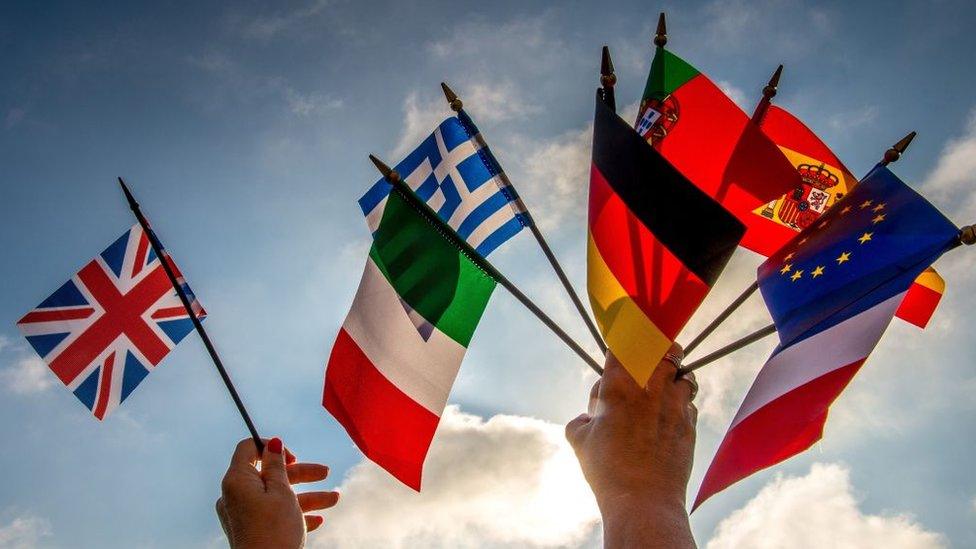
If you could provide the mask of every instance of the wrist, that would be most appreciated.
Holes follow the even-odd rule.
[[[599,504],[603,519],[604,545],[608,548],[637,547],[695,547],[690,528],[689,517],[683,497],[651,498],[644,496],[620,496],[612,499],[606,499]]]

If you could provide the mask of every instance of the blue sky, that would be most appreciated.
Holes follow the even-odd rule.
[[[617,104],[633,113],[652,54],[650,40],[659,10],[668,11],[670,48],[705,72],[749,112],[775,65],[787,65],[776,101],[806,121],[860,175],[896,140],[913,128],[920,135],[893,169],[961,224],[975,221],[976,202],[970,197],[976,160],[976,75],[971,70],[976,6],[963,1],[826,3],[762,0],[758,2],[607,3],[386,3],[311,1],[287,3],[6,3],[0,10],[0,244],[4,257],[0,277],[0,468],[7,472],[0,496],[0,546],[207,547],[221,539],[212,508],[231,447],[246,433],[197,337],[188,337],[116,413],[101,425],[38,363],[13,326],[16,320],[133,223],[114,178],[124,176],[210,314],[207,326],[262,434],[280,436],[302,457],[329,463],[345,499],[312,542],[343,545],[591,546],[600,540],[594,509],[561,439],[561,425],[581,411],[594,376],[507,295],[496,291],[461,372],[428,466],[425,494],[409,494],[369,465],[319,404],[325,359],[361,275],[369,236],[355,200],[376,178],[366,155],[372,151],[394,163],[448,114],[437,83],[446,79],[462,97],[579,287],[583,289],[586,178],[593,90],[598,81],[599,46],[610,45],[618,73]],[[939,262],[949,293],[928,331],[896,323],[862,372],[835,407],[823,442],[800,457],[741,483],[707,503],[692,518],[697,540],[712,547],[829,541],[917,547],[976,546],[976,480],[970,465],[976,446],[976,358],[967,327],[975,288],[973,251],[960,249]],[[748,385],[773,344],[768,340],[702,371],[701,418],[693,491]],[[528,233],[493,254],[496,265],[585,342],[587,337]],[[741,249],[682,341],[754,277],[759,258]],[[768,321],[757,297],[708,344],[716,346]]]

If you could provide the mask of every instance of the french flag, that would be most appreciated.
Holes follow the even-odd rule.
[[[830,406],[859,371],[893,319],[915,279],[946,251],[959,243],[959,230],[935,208],[885,167],[879,165],[829,211],[761,265],[758,274],[759,287],[776,326],[780,343],[755,379],[706,473],[693,508],[743,478],[804,451],[821,438]]]

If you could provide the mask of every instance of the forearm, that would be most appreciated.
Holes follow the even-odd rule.
[[[688,514],[682,503],[640,502],[635,503],[618,501],[612,505],[612,509],[603,513],[604,548],[608,549],[653,548],[682,549],[696,547],[690,527]]]

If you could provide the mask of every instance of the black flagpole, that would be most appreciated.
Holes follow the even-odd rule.
[[[607,347],[595,324],[587,312],[579,296],[573,287],[564,271],[521,198],[518,198],[519,206],[528,220],[528,226],[543,252],[570,298],[602,353],[606,355]],[[463,103],[448,85],[442,81],[441,86],[446,99],[452,110],[460,114],[463,109]],[[515,189],[504,170],[500,170],[499,177],[503,183]],[[475,137],[481,147],[489,148],[482,134],[479,132]]]
[[[605,104],[609,107],[611,111],[616,112],[616,106],[614,88],[617,81],[610,53],[608,46],[603,46],[601,60],[601,74],[600,81],[602,88],[602,98]]]
[[[686,353],[690,353],[696,347],[721,324],[750,296],[758,289],[758,281],[755,281],[747,288],[700,333],[689,344],[685,350]],[[879,165],[885,166],[898,160],[908,147],[916,135],[916,131],[912,131],[885,152]],[[781,64],[774,74],[769,83],[763,91],[763,98],[755,112],[763,114],[768,107],[768,102],[775,94],[782,66]],[[710,355],[692,364],[696,364],[713,355]],[[740,347],[737,347],[727,352],[732,352]],[[728,349],[731,345],[719,350]],[[752,336],[747,336],[742,341]],[[724,354],[715,358],[721,358]],[[765,108],[762,103],[766,102]],[[753,342],[749,340],[746,344]]]
[[[561,328],[486,259],[478,253],[446,223],[422,200],[413,191],[401,178],[399,173],[389,167],[375,156],[371,154],[370,159],[387,182],[393,186],[394,191],[398,193],[439,229],[441,233],[464,253],[471,260],[496,280],[564,342],[598,374],[602,376],[603,368],[591,357]]]
[[[192,305],[170,264],[165,253],[164,248],[153,231],[150,225],[142,213],[139,205],[121,177],[118,180],[130,207],[149,240],[150,246],[161,263],[163,268],[207,350],[246,425],[248,430],[256,445],[259,454],[263,453],[264,445],[233,383],[225,369],[219,356],[201,322],[193,310]]]

